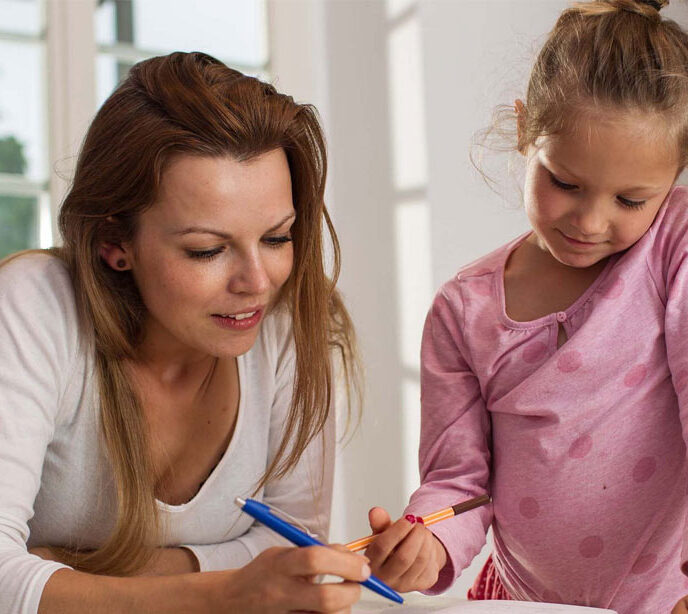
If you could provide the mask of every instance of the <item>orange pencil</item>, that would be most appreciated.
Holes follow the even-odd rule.
[[[407,515],[406,518],[412,522],[420,522],[427,526],[433,524],[442,520],[450,518],[462,513],[489,503],[491,499],[488,494],[479,496],[422,517],[417,516]],[[371,535],[348,543],[346,547],[353,552],[361,550],[367,547],[374,539],[376,535]]]

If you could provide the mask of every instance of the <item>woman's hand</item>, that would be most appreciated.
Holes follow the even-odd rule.
[[[343,614],[350,612],[350,607],[360,598],[360,583],[371,574],[366,558],[350,552],[344,548],[314,546],[303,548],[290,548],[274,547],[264,551],[243,568],[226,572],[214,572],[199,575],[208,577],[218,574],[226,574],[224,584],[213,582],[217,590],[209,590],[208,612],[241,612],[245,614],[288,614],[305,611],[318,613]],[[323,574],[343,577],[343,582],[317,584],[312,581],[314,577]]]
[[[393,588],[401,592],[428,589],[436,583],[440,571],[446,563],[447,555],[442,543],[422,524],[412,524],[403,517],[392,524],[389,514],[382,508],[374,506],[369,513],[369,520],[373,533],[378,535],[366,550],[373,573]]]
[[[671,612],[671,614],[688,614],[688,596],[686,596],[679,600],[679,601],[674,607]]]

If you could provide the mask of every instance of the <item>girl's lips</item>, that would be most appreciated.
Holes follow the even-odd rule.
[[[253,315],[247,318],[238,320],[227,316],[227,317],[215,314],[211,316],[212,320],[221,328],[230,330],[243,331],[252,328],[258,324],[263,314],[263,309],[257,309]],[[249,311],[243,313],[251,313]]]
[[[599,244],[595,242],[586,242],[577,240],[570,237],[564,233],[560,231],[565,240],[571,244],[579,247],[590,248]]]

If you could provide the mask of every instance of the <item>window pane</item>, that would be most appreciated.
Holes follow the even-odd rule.
[[[206,0],[192,4],[186,0],[107,0],[97,9],[96,26],[98,42],[102,44],[128,43],[146,51],[165,53],[176,51],[204,51],[226,62],[252,66],[263,66],[267,61],[267,21],[265,0]]]
[[[46,142],[43,115],[42,44],[4,41],[0,41],[0,130],[0,147],[4,148],[5,155],[23,159],[20,165],[17,160],[0,171],[24,175],[34,181],[45,181],[47,177],[46,150]]]
[[[126,75],[133,64],[130,62],[121,61],[111,55],[99,54],[96,60],[96,77],[97,99],[97,108],[100,108],[106,99],[113,91],[119,83]]]
[[[38,216],[38,201],[36,197],[5,195],[0,194],[0,259],[18,250],[39,247]]]
[[[32,35],[36,36],[40,34],[42,29],[42,8],[39,0],[0,0],[0,31]]]

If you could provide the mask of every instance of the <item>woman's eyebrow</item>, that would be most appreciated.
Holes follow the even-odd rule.
[[[189,234],[210,234],[215,235],[226,240],[231,239],[231,235],[214,229],[197,226],[193,226],[178,231],[174,231],[173,234],[182,236]],[[286,216],[280,221],[265,232],[272,232],[278,229],[288,221],[296,216],[295,211]]]

